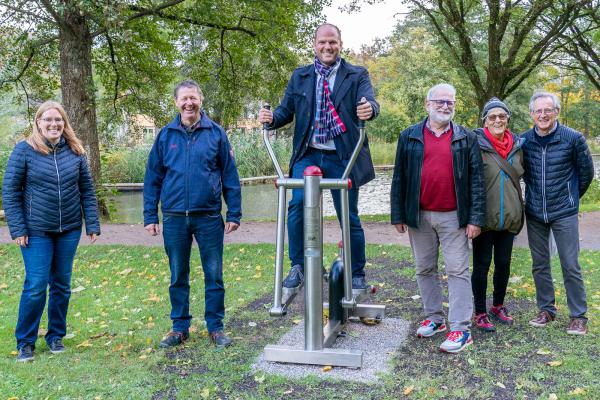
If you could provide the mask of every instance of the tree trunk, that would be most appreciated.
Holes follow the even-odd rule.
[[[97,188],[100,183],[100,158],[96,119],[95,89],[93,81],[91,56],[92,44],[92,37],[86,21],[76,10],[66,8],[64,16],[64,20],[60,27],[60,57],[62,101],[71,123],[77,135],[82,139],[88,158],[93,179]]]
[[[60,25],[60,57],[62,101],[70,121],[76,133],[83,143],[88,159],[92,177],[98,194],[98,204],[100,213],[109,218],[109,211],[106,199],[101,184],[101,172],[99,146],[97,129],[95,95],[92,67],[92,38],[86,19],[81,14],[75,5],[67,3],[65,9],[64,18]]]

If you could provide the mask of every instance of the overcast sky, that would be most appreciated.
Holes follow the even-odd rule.
[[[341,29],[344,48],[351,49],[358,51],[363,44],[369,45],[373,43],[374,39],[378,37],[385,37],[390,34],[401,15],[394,15],[401,12],[406,12],[406,7],[399,0],[386,0],[385,2],[371,6],[369,5],[364,5],[359,13],[347,14],[349,13],[341,13],[338,8],[341,5],[347,4],[349,0],[332,0],[332,6],[323,9],[327,22],[337,25]]]

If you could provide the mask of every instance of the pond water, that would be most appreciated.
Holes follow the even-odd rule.
[[[277,192],[272,183],[266,184],[242,185],[242,211],[244,220],[276,220]],[[389,214],[390,209],[389,198],[392,171],[376,172],[376,179],[361,187],[359,201],[359,214],[364,215],[381,215]],[[134,224],[143,222],[142,209],[143,211],[142,192],[122,192],[113,197],[116,209],[115,222]],[[326,190],[324,194],[323,208],[325,216],[334,216],[335,212],[331,198],[330,191]],[[594,156],[596,178],[600,180],[600,156]],[[291,199],[291,191],[288,191],[287,199]]]
[[[272,183],[268,184],[242,185],[242,211],[244,220],[275,220],[277,204],[277,191]],[[364,214],[389,214],[389,197],[391,182],[391,172],[377,172],[375,180],[361,187],[359,201],[359,213]],[[114,217],[115,222],[132,224],[143,223],[143,197],[142,192],[122,192],[111,198],[115,203],[116,211]],[[325,216],[334,216],[335,212],[329,189],[324,194],[323,207]],[[288,190],[287,200],[291,199],[291,190]]]

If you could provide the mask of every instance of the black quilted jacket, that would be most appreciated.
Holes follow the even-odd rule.
[[[484,227],[486,220],[485,189],[482,160],[476,134],[457,124],[452,123],[453,134],[451,146],[458,219],[461,228],[469,224]],[[421,179],[421,169],[423,164],[424,150],[423,129],[426,123],[426,119],[408,128],[401,133],[398,141],[395,164],[390,196],[391,200],[391,224],[398,224],[402,223],[414,228],[419,228],[419,215],[420,207],[419,202]]]
[[[96,196],[86,157],[74,154],[62,139],[47,156],[38,152],[24,141],[17,144],[10,156],[4,177],[2,192],[3,205],[10,232],[12,238],[29,235],[31,231],[46,232],[63,232],[82,226],[82,210],[85,217],[87,235],[94,233],[100,234]]]
[[[570,216],[578,213],[579,205],[579,200],[584,194],[592,181],[594,174],[593,162],[590,151],[582,134],[558,123],[555,135],[545,148],[536,141],[536,134],[533,128],[521,134],[526,139],[523,147],[525,172],[524,177],[526,187],[525,198],[526,202],[525,211],[528,217],[538,221],[548,223],[564,217]]]

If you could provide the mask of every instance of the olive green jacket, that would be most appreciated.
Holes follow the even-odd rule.
[[[510,176],[503,171],[493,157],[491,153],[497,153],[492,145],[485,135],[483,129],[475,129],[481,151],[483,163],[486,192],[486,222],[483,228],[484,232],[491,230],[498,231],[506,230],[517,235],[523,226],[523,212],[522,203],[519,199],[519,194],[512,182]],[[513,134],[513,146],[507,158],[507,162],[514,168],[520,179],[524,173],[522,148],[525,139]]]

